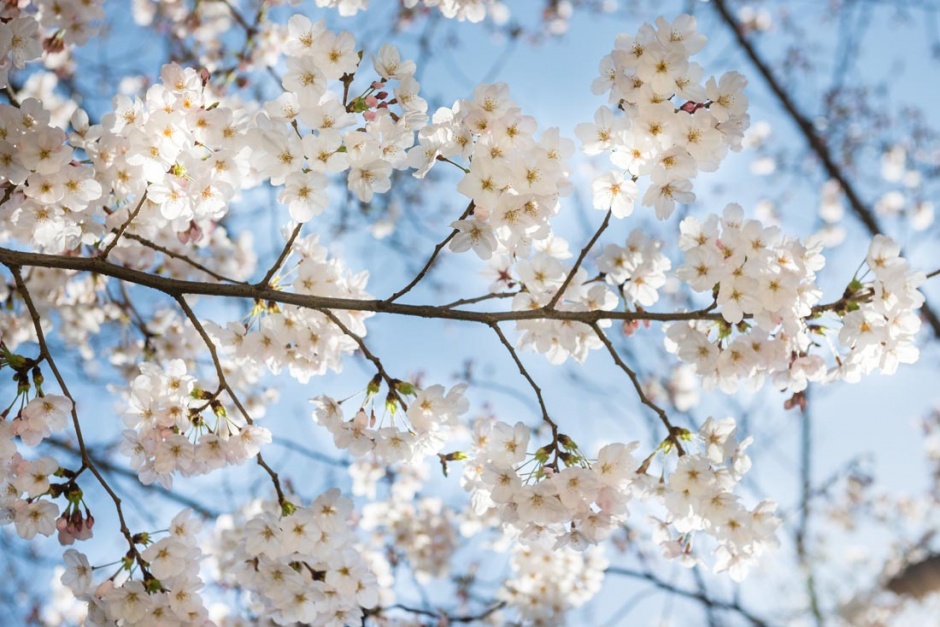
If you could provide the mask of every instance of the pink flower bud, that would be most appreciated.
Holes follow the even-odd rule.
[[[382,89],[385,85],[385,83],[381,81],[374,81],[370,86],[374,89]]]

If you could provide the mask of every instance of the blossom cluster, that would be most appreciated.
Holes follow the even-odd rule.
[[[463,396],[466,385],[458,385],[445,392],[443,385],[435,385],[419,390],[410,384],[399,382],[386,403],[386,409],[391,411],[377,423],[374,410],[367,412],[365,402],[352,418],[347,420],[343,413],[341,403],[327,396],[319,396],[312,401],[316,407],[314,420],[329,430],[337,448],[347,450],[356,457],[372,454],[384,463],[391,465],[399,462],[416,463],[426,456],[438,453],[447,441],[448,431],[457,424],[457,419],[468,410],[469,403]],[[403,396],[414,395],[400,420],[408,419],[403,429],[396,425],[395,413],[398,405],[404,402]],[[378,383],[370,384],[369,395],[375,395]],[[384,427],[386,419],[390,424]]]
[[[856,279],[849,287],[850,294],[838,338],[842,348],[838,374],[848,382],[858,382],[862,377],[877,369],[886,374],[893,374],[901,363],[915,363],[919,355],[915,337],[922,323],[916,311],[925,303],[925,296],[917,289],[926,279],[926,274],[911,268],[907,260],[900,256],[900,246],[888,236],[876,235],[870,244],[865,261],[872,278],[867,281]]]
[[[780,521],[773,515],[776,505],[766,500],[750,510],[733,491],[751,465],[744,451],[751,439],[737,443],[735,421],[730,418],[719,421],[708,419],[697,434],[703,453],[684,452],[667,477],[665,465],[661,477],[646,473],[653,455],[640,465],[631,454],[639,444],[612,443],[601,447],[595,459],[586,459],[571,439],[559,434],[556,442],[528,454],[530,431],[523,423],[481,422],[477,427],[475,456],[468,461],[462,482],[478,515],[495,510],[497,519],[524,544],[553,543],[554,548],[568,547],[583,550],[608,538],[629,516],[628,505],[634,497],[661,502],[667,513],[654,536],[668,558],[689,557],[694,532],[703,532],[715,540],[716,571],[727,570],[739,581],[756,558],[775,543],[775,531]],[[673,443],[668,439],[660,449],[671,450]]]
[[[736,436],[737,427],[733,418],[718,420],[709,417],[697,433],[704,449],[699,453],[688,453],[680,457],[674,469],[665,480],[643,473],[633,484],[634,493],[639,497],[657,497],[668,513],[664,519],[652,519],[655,524],[654,538],[660,545],[666,557],[679,558],[688,566],[696,565],[701,559],[690,556],[695,532],[702,532],[714,539],[715,572],[727,571],[733,580],[742,581],[750,568],[764,552],[777,547],[776,531],[782,521],[775,515],[777,503],[765,499],[752,508],[747,508],[733,491],[752,465],[745,451],[753,440],[749,437],[738,443]]]
[[[77,505],[70,504],[66,516],[59,517],[60,509],[52,499],[60,495],[65,483],[53,485],[59,473],[59,465],[55,458],[47,456],[30,459],[19,453],[17,442],[28,447],[35,447],[52,434],[66,428],[73,402],[64,396],[47,395],[35,397],[24,404],[11,421],[0,419],[0,486],[0,525],[14,524],[17,533],[22,539],[30,540],[38,535],[49,536],[58,531],[61,544],[70,544],[76,539],[86,539],[91,536],[92,521],[86,526]],[[73,522],[73,509],[78,512]]]
[[[527,624],[542,625],[563,624],[568,612],[583,605],[599,592],[608,562],[602,550],[596,547],[581,552],[568,548],[556,550],[540,545],[518,545],[513,548],[510,563],[513,575],[506,579],[496,596],[519,612],[520,618]]]
[[[609,93],[610,103],[627,114],[619,117],[614,109],[602,107],[596,112],[593,123],[579,124],[576,131],[586,155],[608,154],[611,162],[620,169],[603,174],[593,181],[594,206],[599,209],[610,209],[615,217],[624,218],[632,213],[638,193],[636,182],[640,176],[650,176],[650,183],[642,199],[642,205],[654,208],[658,218],[666,219],[674,212],[677,203],[691,203],[694,199],[691,180],[701,171],[710,172],[716,170],[729,149],[740,150],[744,131],[748,127],[747,98],[742,92],[747,80],[738,72],[727,72],[718,79],[710,76],[703,85],[703,67],[688,59],[704,47],[707,38],[696,30],[696,19],[689,15],[681,15],[671,23],[660,17],[655,25],[643,24],[634,36],[624,34],[617,37],[613,51],[600,61],[600,75],[591,86],[595,94]]]
[[[694,365],[706,387],[717,385],[727,392],[733,392],[742,381],[759,388],[766,376],[794,371],[789,377],[793,392],[804,390],[807,379],[819,380],[824,372],[804,367],[803,362],[791,362],[791,354],[805,352],[813,340],[806,321],[821,298],[821,291],[816,284],[816,273],[824,265],[819,241],[802,242],[782,235],[777,227],[764,227],[758,220],[745,220],[741,206],[732,203],[726,207],[721,217],[711,214],[703,221],[690,216],[681,222],[679,245],[685,257],[676,274],[695,291],[712,294],[721,316],[718,322],[699,321],[671,325],[667,331],[667,347],[683,361]],[[801,383],[797,372],[806,373]]]
[[[295,221],[306,222],[327,208],[330,176],[346,172],[347,187],[363,202],[389,189],[392,170],[408,168],[406,150],[414,144],[414,131],[427,123],[427,104],[418,94],[414,62],[402,61],[396,48],[384,45],[372,58],[377,80],[349,102],[344,101],[360,62],[355,40],[348,32],[335,33],[301,15],[294,15],[282,37],[287,56],[282,95],[253,112],[233,97],[223,97],[213,91],[209,74],[169,63],[161,70],[161,82],[150,87],[143,100],[123,95],[114,98],[113,110],[92,126],[83,110],[74,112],[71,134],[49,124],[50,117],[37,100],[26,100],[18,107],[0,105],[0,154],[7,166],[0,180],[14,186],[2,210],[13,236],[53,254],[72,250],[83,244],[110,247],[115,231],[133,235],[118,242],[114,257],[136,267],[153,262],[153,249],[141,254],[140,239],[179,251],[179,241],[204,249],[233,247],[219,223],[243,191],[266,181],[280,189],[278,197]],[[79,163],[75,148],[86,154],[91,165]]]
[[[271,440],[271,433],[265,428],[246,423],[245,418],[230,415],[217,396],[198,387],[196,378],[187,372],[186,363],[176,358],[163,367],[150,363],[140,363],[140,373],[131,383],[124,423],[128,427],[123,433],[120,452],[129,458],[131,466],[145,485],[157,482],[167,488],[171,486],[174,472],[186,476],[205,474],[228,465],[239,464],[258,454],[261,446]],[[211,413],[211,418],[207,421],[205,413]]]
[[[82,45],[97,33],[97,24],[104,18],[103,3],[99,0],[28,0],[24,2],[6,2],[0,9],[0,88],[8,86],[10,70],[23,68],[27,62],[37,59],[46,52],[48,57],[61,57],[46,59],[47,67],[65,66],[68,47],[74,45]]]
[[[329,370],[338,371],[342,370],[342,357],[358,348],[355,340],[325,314],[315,310],[290,305],[268,306],[258,303],[252,313],[249,323],[231,322],[224,327],[214,323],[207,323],[206,327],[222,355],[238,367],[265,368],[275,374],[286,368],[290,376],[306,384],[311,377],[323,375]],[[369,272],[352,273],[341,259],[331,258],[315,234],[294,241],[290,251],[298,258],[284,277],[275,277],[274,284],[281,290],[291,286],[295,294],[362,300],[371,297],[365,290]],[[366,335],[365,321],[373,312],[343,310],[331,313],[349,332],[361,337]]]
[[[392,170],[408,168],[406,152],[414,143],[414,130],[427,124],[427,103],[418,95],[419,85],[413,76],[416,68],[414,62],[401,60],[398,49],[384,45],[372,59],[376,80],[359,96],[346,103],[336,92],[328,89],[330,82],[343,79],[347,90],[359,67],[360,59],[353,36],[347,32],[335,33],[301,15],[294,15],[289,21],[285,47],[288,57],[282,83],[286,93],[265,105],[255,120],[255,126],[250,135],[251,145],[256,147],[251,156],[251,163],[261,176],[270,179],[273,185],[285,185],[278,199],[288,205],[293,219],[302,223],[323,211],[327,204],[327,175],[348,171],[347,186],[361,202],[369,202],[374,194],[390,190]],[[360,119],[356,113],[363,113],[364,127],[350,129]],[[387,83],[396,82],[390,101]],[[393,113],[388,104],[397,104],[401,112]],[[309,134],[300,132],[298,123],[310,130]]]
[[[527,257],[533,241],[546,240],[551,234],[549,219],[557,213],[559,196],[567,194],[571,187],[566,161],[573,151],[573,142],[560,137],[557,128],[548,129],[536,140],[537,125],[534,118],[524,115],[510,96],[506,83],[480,85],[474,91],[472,100],[458,100],[451,109],[438,109],[430,124],[419,132],[419,144],[408,154],[415,157],[411,165],[417,168],[416,176],[422,176],[435,160],[458,158],[470,159],[456,190],[472,201],[466,216],[452,224],[457,233],[450,243],[450,250],[461,252],[471,249],[484,260],[498,252]]]
[[[335,488],[317,497],[309,506],[291,506],[276,514],[271,503],[258,503],[237,516],[223,516],[217,521],[210,562],[220,580],[251,593],[251,603],[256,613],[271,617],[278,625],[299,622],[316,625],[347,625],[361,623],[364,609],[377,607],[380,597],[380,588],[370,563],[375,557],[367,559],[357,547],[356,527],[350,520],[354,504]]]
[[[609,243],[597,260],[598,269],[604,274],[606,282],[617,287],[624,300],[635,307],[648,307],[654,304],[659,298],[657,290],[665,284],[667,271],[671,269],[671,261],[660,250],[662,243],[644,234],[640,229],[634,229],[629,235],[623,247]]]
[[[900,247],[887,236],[875,236],[865,261],[874,278],[867,283],[855,277],[840,301],[828,306],[819,305],[822,293],[816,282],[816,273],[823,267],[822,244],[818,239],[802,241],[782,235],[777,227],[764,227],[758,220],[744,220],[742,207],[733,204],[726,207],[721,217],[710,214],[703,223],[691,216],[681,222],[679,246],[686,255],[676,274],[696,292],[711,293],[720,313],[720,321],[699,320],[669,325],[666,347],[686,363],[692,364],[706,387],[716,386],[731,393],[743,382],[757,389],[769,375],[777,386],[799,394],[811,381],[856,380],[876,369],[892,374],[900,363],[913,363],[919,355],[914,339],[921,322],[915,312],[925,300],[917,288],[924,280],[924,273],[914,272],[900,255]],[[819,336],[829,337],[834,365],[828,368],[825,356],[814,352]],[[821,315],[828,312],[838,315],[839,334],[830,333]]]
[[[155,541],[149,534],[142,534],[137,538],[148,547],[139,553],[147,568],[146,574],[140,579],[107,579],[93,588],[93,570],[86,556],[74,550],[68,550],[64,556],[67,567],[61,578],[62,583],[69,587],[78,599],[88,602],[87,624],[98,625],[115,624],[143,626],[157,624],[177,625],[211,624],[204,601],[199,592],[205,586],[199,571],[203,556],[196,539],[202,523],[188,510],[182,510],[170,523],[167,536]]]

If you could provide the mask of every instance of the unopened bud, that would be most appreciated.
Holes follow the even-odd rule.
[[[416,388],[412,383],[404,381],[398,380],[394,380],[395,389],[399,392],[406,395],[414,395],[416,392]]]

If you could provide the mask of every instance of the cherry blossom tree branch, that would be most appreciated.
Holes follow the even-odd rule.
[[[576,274],[587,254],[591,250],[598,239],[608,226],[612,215],[612,210],[609,209],[601,225],[581,251],[572,268],[565,278],[562,284],[549,302],[545,307],[546,310],[552,310],[562,297],[564,292]]]
[[[497,335],[509,353],[518,368],[520,373],[527,381],[532,388],[536,396],[542,415],[543,421],[548,424],[551,429],[553,438],[553,444],[557,443],[558,435],[558,425],[550,416],[543,398],[542,391],[526,369],[518,355],[516,350],[508,340],[496,322],[489,325]]]
[[[574,321],[588,323],[604,320],[640,320],[661,321],[722,320],[722,315],[705,310],[666,313],[594,310],[590,311],[532,310],[485,312],[471,311],[432,305],[412,305],[376,300],[326,297],[288,292],[247,284],[220,284],[183,280],[151,274],[95,258],[32,253],[12,250],[0,247],[0,264],[40,267],[92,272],[160,291],[174,298],[181,295],[200,295],[261,300],[319,310],[331,309],[385,313],[425,318],[472,321],[489,325],[494,322],[541,319]]]
[[[254,422],[250,415],[228,383],[216,348],[212,340],[190,306],[182,295],[177,295],[175,299],[205,344],[210,353],[219,380],[219,384],[227,393],[248,424],[253,426]],[[260,450],[256,456],[257,464],[267,472],[271,479],[274,486],[278,501],[282,508],[288,503],[282,489],[279,476],[265,461]]]
[[[221,284],[175,279],[133,269],[96,258],[23,252],[0,247],[0,263],[9,266],[39,267],[92,272],[156,290],[175,298],[184,294],[260,300],[318,310],[337,310],[366,311],[432,319],[471,321],[489,325],[495,322],[527,320],[554,320],[580,322],[590,324],[603,320],[672,322],[704,320],[719,322],[725,320],[720,313],[714,313],[714,304],[704,309],[682,312],[617,311],[592,310],[575,311],[535,309],[512,311],[473,311],[438,305],[411,305],[378,300],[326,297],[288,292],[241,282]],[[843,299],[831,303],[815,306],[812,311],[816,314],[837,310],[845,304]]]
[[[645,393],[636,372],[627,365],[609,339],[595,321],[589,325],[606,348],[616,365],[626,373],[633,385],[642,404],[653,410],[666,427],[668,433],[667,438],[675,447],[681,457],[685,452],[680,442],[680,434],[685,430],[672,425],[665,411],[656,404],[651,401]]]
[[[200,271],[205,273],[219,281],[243,285],[248,285],[248,283],[227,277],[216,272],[187,256],[160,245],[148,239],[134,233],[126,233],[124,237],[134,240],[143,245],[151,249],[164,255],[181,261]]]
[[[788,115],[798,128],[812,151],[816,154],[828,176],[838,182],[854,213],[872,236],[884,233],[873,212],[862,200],[853,183],[834,159],[826,142],[816,131],[811,121],[799,108],[773,72],[769,65],[758,53],[755,47],[745,34],[745,29],[731,13],[726,0],[713,0],[712,5],[719,15],[721,19],[732,32],[738,44],[763,78]],[[926,300],[922,307],[922,313],[932,330],[935,338],[940,338],[940,318]]]
[[[399,393],[396,385],[398,381],[390,376],[381,363],[380,359],[373,354],[368,348],[363,339],[344,325],[334,313],[328,309],[318,309],[321,313],[329,318],[334,325],[338,326],[343,333],[355,341],[363,355],[376,367],[379,375],[386,383],[389,389],[389,396],[394,398],[401,406],[403,410],[407,411],[408,406]]]
[[[413,279],[403,288],[385,300],[385,302],[390,304],[413,289],[427,274],[443,249],[459,232],[457,229],[453,229],[447,237],[436,245],[434,250],[425,265]],[[458,219],[463,220],[473,213],[475,206],[472,200]]]
[[[287,241],[282,249],[273,265],[269,269],[261,280],[256,285],[262,287],[268,287],[272,278],[276,275],[285,260],[292,250],[293,245],[303,226],[303,223],[298,223],[293,230]]]
[[[103,476],[90,455],[84,440],[74,398],[69,390],[66,382],[55,362],[50,351],[42,328],[41,317],[22,276],[21,267],[14,265],[7,265],[13,276],[18,290],[28,311],[35,330],[40,351],[40,359],[48,364],[64,396],[72,402],[70,412],[82,463],[82,468],[87,468],[109,496],[114,504],[118,518],[120,530],[129,547],[129,551],[146,576],[150,577],[147,564],[138,550],[133,536],[126,522],[121,499]]]
[[[119,240],[131,223],[138,215],[147,199],[147,193],[145,191],[134,209],[129,215],[127,219],[117,230],[113,239],[106,247],[101,254],[102,259],[107,259],[108,256],[117,244]]]

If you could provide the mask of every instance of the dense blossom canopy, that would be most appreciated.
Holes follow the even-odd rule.
[[[89,625],[406,624],[437,616],[398,603],[404,561],[418,583],[446,577],[461,545],[497,546],[510,556],[508,571],[476,614],[441,616],[440,621],[555,624],[597,594],[610,562],[604,551],[641,527],[665,559],[741,581],[777,548],[781,520],[776,503],[741,489],[752,467],[747,436],[735,417],[714,416],[688,428],[673,420],[639,380],[631,354],[620,347],[641,326],[655,324],[671,357],[670,400],[679,412],[694,405],[690,380],[727,394],[771,384],[800,406],[810,383],[855,382],[917,361],[925,274],[912,268],[893,239],[878,234],[840,296],[827,300],[817,278],[827,263],[825,242],[747,217],[752,212],[733,202],[719,212],[676,210],[696,202],[698,174],[717,171],[730,153],[741,151],[750,122],[745,74],[733,70],[713,77],[695,58],[708,44],[694,16],[661,17],[617,38],[599,64],[592,91],[608,100],[569,137],[522,111],[507,83],[480,84],[468,95],[432,110],[421,88],[419,65],[390,43],[358,42],[351,32],[329,29],[316,11],[248,20],[229,1],[197,3],[192,15],[174,2],[134,2],[138,22],[162,19],[190,32],[197,53],[187,63],[168,62],[150,84],[116,93],[103,114],[32,93],[22,83],[33,65],[48,64],[94,37],[105,7],[97,0],[10,2],[0,8],[0,78],[9,102],[0,105],[0,344],[4,407],[0,430],[0,521],[24,540],[56,535],[65,549],[59,580],[75,597],[55,604],[63,624],[81,615]],[[410,180],[427,183],[448,168],[463,209],[414,281],[383,300],[370,291],[370,272],[306,226],[334,213],[342,196],[368,206]],[[539,407],[539,427],[471,404],[472,383],[449,384],[441,373],[401,379],[388,372],[366,342],[371,318],[384,314],[466,321],[492,330],[493,349],[509,355]],[[120,499],[81,435],[90,413],[62,366],[59,350],[111,369],[121,415],[96,417],[120,438],[114,448],[139,484],[165,488],[253,461],[270,484],[208,520],[188,508],[165,518],[162,531],[130,528]],[[528,350],[548,364],[583,363],[594,351],[610,358],[657,421],[657,442],[609,441],[597,447],[579,446],[576,425],[555,416],[521,358]],[[335,486],[308,500],[293,490],[290,472],[265,461],[277,428],[257,423],[269,406],[268,381],[292,378],[302,386],[348,366],[355,353],[364,357],[368,371],[357,394],[328,390],[310,399],[310,418],[344,456],[352,487],[344,494]],[[400,303],[445,251],[469,257],[493,278],[489,293],[440,306]],[[240,212],[265,189],[283,230],[280,253],[267,260]],[[590,241],[575,250],[557,226],[578,184],[602,220]],[[495,8],[483,0],[404,0],[402,10],[436,11],[442,18],[481,23]],[[248,29],[235,66],[220,41],[223,13]],[[280,90],[259,102],[238,87],[238,76],[276,75]],[[458,505],[426,492],[431,467],[465,490]],[[93,565],[80,542],[117,533],[110,566]],[[653,311],[667,289],[706,306]],[[315,0],[347,17],[365,9],[369,0]],[[587,182],[575,175],[576,152],[600,164]],[[664,222],[668,240],[633,223],[642,216]],[[103,529],[93,512],[116,507],[119,526]],[[240,298],[239,315],[204,303]],[[94,482],[104,489],[100,504],[84,497]],[[606,233],[625,223],[627,238]],[[218,602],[237,590],[239,603]]]

